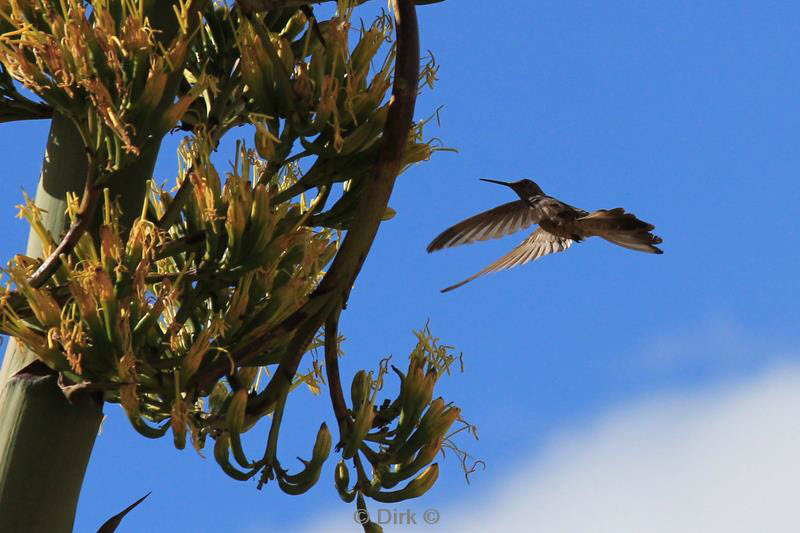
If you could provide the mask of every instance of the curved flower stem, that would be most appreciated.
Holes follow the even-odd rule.
[[[277,448],[279,432],[286,401],[289,391],[289,387],[286,387],[280,394],[276,405],[272,415],[272,419],[265,452],[260,464],[264,465],[261,477],[257,488],[260,490],[267,481],[274,478],[274,469],[279,468],[279,464],[277,460]]]
[[[333,409],[339,427],[340,437],[340,441],[347,428],[345,426],[348,420],[347,409],[342,389],[338,363],[338,320],[341,310],[337,309],[328,316],[325,325],[325,339],[324,343],[325,355],[325,366],[330,396]]]
[[[394,82],[381,144],[372,176],[367,177],[355,214],[358,224],[349,229],[330,268],[318,287],[303,306],[270,331],[243,346],[231,355],[236,364],[243,364],[257,355],[260,348],[271,339],[293,332],[293,337],[275,373],[265,389],[248,406],[248,413],[261,412],[274,404],[280,391],[293,379],[301,359],[310,341],[331,313],[346,306],[350,291],[376,236],[396,179],[403,166],[403,155],[409,138],[416,99],[419,68],[419,38],[414,0],[394,0],[393,5],[396,20],[397,44]],[[229,368],[228,359],[220,359],[195,373],[189,383],[201,391],[207,391]]]
[[[84,190],[76,219],[60,242],[28,280],[29,285],[36,289],[44,285],[61,265],[61,254],[69,255],[78,243],[82,235],[86,232],[94,217],[102,190],[97,184],[97,165],[92,157],[88,157],[88,174],[86,178]]]

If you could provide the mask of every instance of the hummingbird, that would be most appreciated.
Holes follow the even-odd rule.
[[[664,252],[654,245],[662,242],[661,238],[652,234],[653,225],[642,221],[622,208],[589,212],[576,208],[545,194],[536,183],[528,179],[512,182],[481,178],[480,180],[509,187],[521,198],[499,206],[469,218],[445,230],[428,245],[427,251],[431,252],[448,247],[505,236],[535,224],[540,226],[512,251],[467,279],[441,290],[445,292],[455,289],[483,275],[521,265],[549,254],[564,251],[574,243],[589,237],[598,236],[614,244],[633,250],[656,254]]]

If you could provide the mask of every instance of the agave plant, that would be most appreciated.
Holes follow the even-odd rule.
[[[98,400],[121,404],[136,431],[152,439],[171,432],[176,447],[183,448],[188,438],[199,451],[211,437],[216,461],[235,479],[276,480],[282,491],[299,495],[316,483],[334,440],[323,422],[309,459],[298,473],[289,473],[277,459],[277,441],[288,393],[304,384],[316,389],[326,379],[338,425],[341,460],[335,469],[335,485],[343,500],[392,502],[425,494],[439,475],[435,460],[461,411],[432,394],[437,380],[456,358],[424,329],[405,373],[395,369],[401,383],[398,397],[377,404],[387,366],[383,364],[376,375],[363,369],[354,376],[348,408],[338,371],[338,319],[381,221],[395,214],[387,205],[396,176],[409,165],[428,159],[437,148],[423,138],[424,122],[412,123],[416,93],[436,78],[433,60],[420,70],[414,2],[396,1],[394,19],[384,14],[368,26],[352,27],[355,2],[340,1],[332,19],[318,22],[310,6],[299,2],[241,2],[232,6],[198,0],[175,0],[170,18],[151,1],[9,0],[0,2],[0,116],[8,120],[54,115],[74,127],[84,158],[82,188],[64,199],[69,222],[66,232],[45,222],[38,203],[29,199],[19,209],[40,242],[42,253],[13,257],[7,268],[8,283],[0,296],[0,326],[53,374],[67,395],[90,390]],[[185,132],[173,187],[155,187],[141,162],[157,153],[162,137],[176,128]],[[210,159],[223,135],[244,123],[254,126],[253,148],[238,142],[229,172],[220,173]],[[272,415],[264,454],[253,458],[244,449],[241,437],[267,415]],[[304,354],[323,347],[326,363],[304,374],[298,372]],[[43,100],[37,103],[20,94],[12,78]],[[348,462],[357,475],[351,488]],[[121,193],[121,182],[136,184]]]

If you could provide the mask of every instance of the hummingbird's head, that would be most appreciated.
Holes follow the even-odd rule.
[[[513,189],[523,200],[527,200],[535,196],[542,196],[545,194],[540,187],[534,182],[528,179],[524,179],[514,182],[506,182],[481,178],[482,181],[490,182],[507,186]]]

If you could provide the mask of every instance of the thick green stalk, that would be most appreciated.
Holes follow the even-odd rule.
[[[65,196],[67,192],[81,193],[86,173],[86,157],[80,137],[72,123],[61,115],[56,115],[52,121],[36,196],[36,205],[42,209],[42,223],[58,239],[67,225]],[[7,348],[0,374],[0,386],[4,386],[15,373],[33,361],[35,357],[32,353],[19,349],[13,339]],[[42,257],[42,244],[32,229],[29,233],[26,255],[33,257]],[[5,402],[0,402],[0,409],[5,410]]]
[[[57,377],[51,374],[40,375],[21,372],[4,382],[0,396],[0,531],[27,532],[71,532],[81,485],[102,416],[102,405],[88,394],[82,394],[70,404],[56,383]]]
[[[36,357],[12,341],[8,346],[0,373],[0,531],[30,532],[71,532],[82,481],[102,416],[102,403],[88,394],[78,394],[69,404],[58,386],[56,378],[42,363],[33,363]],[[65,213],[67,191],[81,194],[87,173],[85,152],[77,131],[68,119],[58,114],[52,122],[35,203],[43,210],[43,223],[58,240],[67,225]],[[118,197],[123,210],[123,223],[128,227],[140,211],[147,181],[151,176],[158,150],[156,146],[143,154],[136,164],[115,176],[109,185],[113,197]],[[31,231],[26,255],[42,257],[42,246],[35,234]]]

